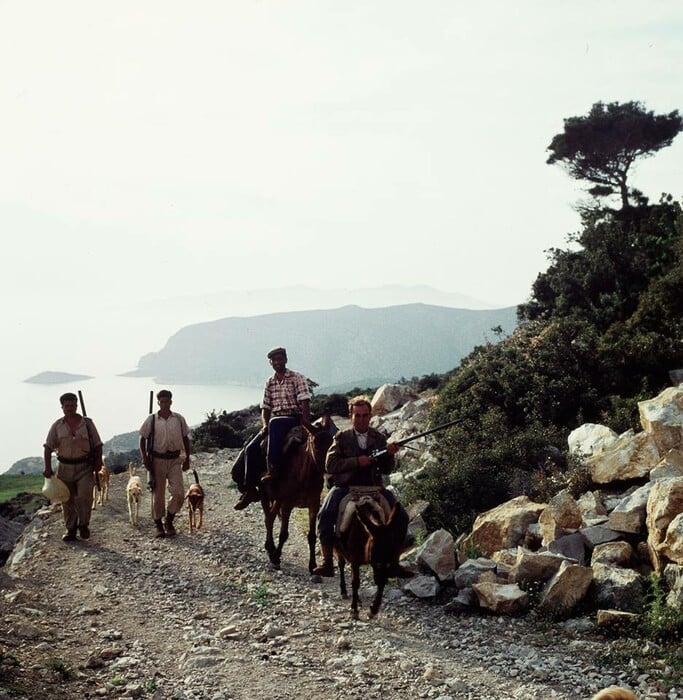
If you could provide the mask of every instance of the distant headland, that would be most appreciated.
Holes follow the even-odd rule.
[[[40,384],[60,384],[91,379],[94,377],[88,375],[67,373],[65,372],[45,371],[23,380],[25,383]]]

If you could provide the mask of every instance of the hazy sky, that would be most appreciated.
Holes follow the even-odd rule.
[[[659,113],[683,108],[683,5],[680,1],[558,0],[476,2],[384,0],[133,0],[0,0],[0,223],[5,249],[0,294],[19,308],[36,300],[50,307],[75,299],[94,304],[300,284],[326,288],[422,283],[505,306],[525,300],[535,277],[547,267],[546,248],[565,245],[566,234],[579,228],[573,204],[583,197],[581,187],[558,167],[546,165],[546,147],[568,117],[587,113],[593,102],[638,100]],[[631,182],[656,200],[662,191],[683,195],[683,139],[637,167]]]

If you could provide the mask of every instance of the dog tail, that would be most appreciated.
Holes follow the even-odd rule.
[[[195,483],[199,485],[200,483],[198,475],[196,470],[194,469],[193,468],[194,480],[195,478]]]
[[[131,476],[131,477],[135,475],[135,466],[134,462],[130,461],[128,466],[129,476]]]

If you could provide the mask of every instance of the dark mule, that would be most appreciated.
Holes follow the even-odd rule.
[[[317,566],[315,555],[316,545],[316,520],[319,509],[323,484],[325,456],[332,443],[332,436],[326,428],[306,427],[307,441],[295,446],[285,456],[284,476],[278,480],[277,485],[267,494],[263,488],[261,502],[265,517],[266,535],[265,549],[273,566],[279,570],[283,546],[289,537],[289,522],[291,513],[294,508],[304,508],[308,510],[308,517],[309,573]],[[275,520],[278,516],[280,520],[278,543],[276,547],[273,534]]]
[[[395,520],[399,504],[394,505],[388,518],[373,496],[363,495],[346,509],[342,519],[341,531],[334,546],[338,558],[341,596],[348,598],[345,576],[345,563],[350,563],[352,575],[351,579],[352,593],[351,609],[353,618],[358,619],[360,576],[360,566],[371,565],[376,586],[376,592],[370,608],[370,618],[374,617],[379,611],[385,586],[389,577],[389,572],[398,565],[400,550],[396,543],[397,539]]]

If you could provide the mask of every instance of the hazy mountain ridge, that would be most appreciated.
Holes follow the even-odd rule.
[[[186,326],[170,337],[162,350],[144,355],[129,376],[150,376],[161,382],[188,383],[228,383],[261,385],[267,372],[266,352],[271,346],[282,345],[288,348],[290,366],[300,371],[323,387],[353,385],[370,376],[381,382],[451,370],[477,345],[498,340],[492,328],[500,326],[506,336],[516,328],[516,307],[474,310],[436,306],[418,303],[370,309],[353,306],[329,309],[275,313],[249,317],[232,317]]]

